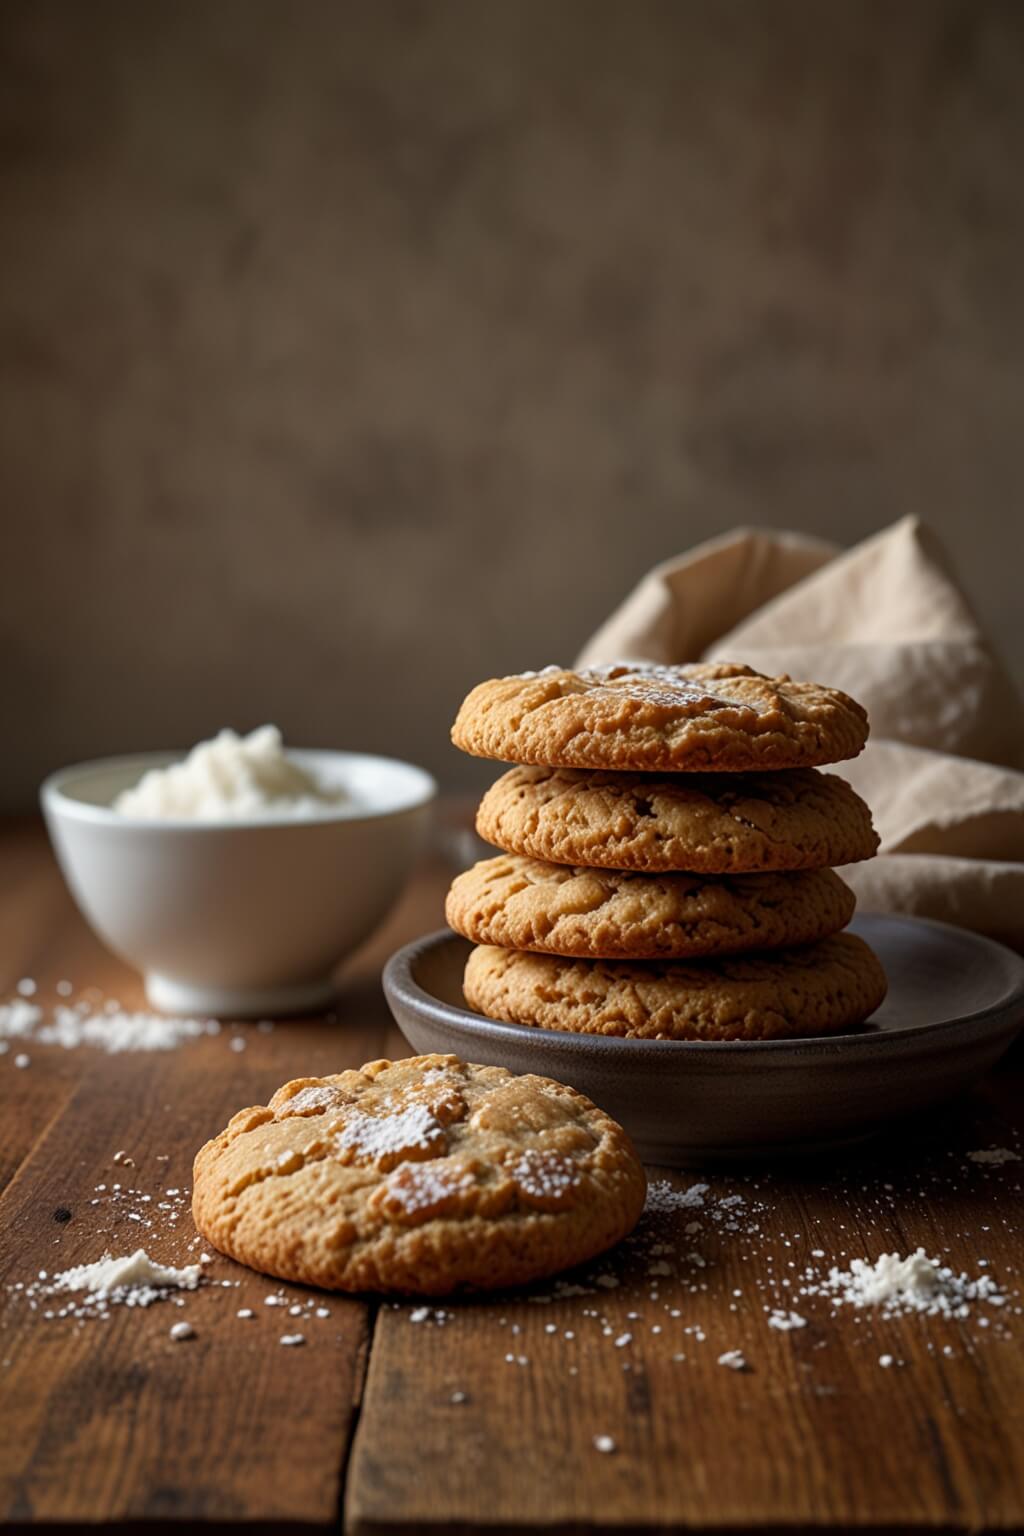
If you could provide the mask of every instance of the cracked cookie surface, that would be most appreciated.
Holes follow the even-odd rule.
[[[681,871],[712,873],[797,870],[846,864],[873,857],[879,845],[868,806],[840,776],[810,769],[758,774],[682,774],[670,777],[520,765],[509,770],[488,789],[477,811],[476,828],[482,838],[505,851],[566,864],[650,872]]]
[[[865,709],[843,692],[813,683],[766,677],[741,664],[720,663],[668,667],[633,663],[576,671],[556,667],[483,682],[466,697],[452,729],[453,744],[470,754],[510,762],[593,769],[675,772],[705,771],[730,772],[817,766],[857,756],[867,739],[868,725]]]
[[[856,935],[840,934],[796,950],[691,963],[629,963],[574,960],[489,946],[474,949],[467,963],[463,990],[469,1006],[492,1018],[552,1030],[666,1040],[761,1040],[825,1035],[852,1028],[872,1015],[886,994],[885,974],[874,952]]]
[[[647,1179],[623,1128],[576,1091],[549,1079],[464,1063],[454,1056],[433,1055],[393,1062],[383,1060],[327,1078],[300,1078],[282,1086],[267,1105],[244,1110],[198,1152],[194,1165],[193,1214],[197,1230],[221,1252],[266,1274],[330,1289],[432,1295],[521,1284],[584,1262],[629,1233],[643,1209]]]
[[[667,959],[777,949],[826,937],[844,927],[853,915],[856,898],[833,870],[722,876],[678,874],[652,875],[570,867],[510,854],[482,861],[456,878],[445,903],[449,926],[476,943],[573,957],[615,959]]]

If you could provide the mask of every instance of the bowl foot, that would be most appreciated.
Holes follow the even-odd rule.
[[[270,1017],[318,1011],[333,1002],[337,995],[337,985],[330,977],[278,986],[224,987],[186,983],[156,972],[146,972],[144,979],[147,999],[154,1008],[165,1013],[234,1018]]]

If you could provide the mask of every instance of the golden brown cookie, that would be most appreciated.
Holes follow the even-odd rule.
[[[513,762],[604,770],[679,771],[747,771],[815,766],[857,756],[867,740],[868,724],[865,709],[841,691],[816,684],[763,676],[742,665],[725,663],[668,667],[636,663],[574,671],[555,667],[481,683],[465,699],[451,732],[454,745],[474,755]]]
[[[434,1055],[393,1062],[381,1060],[328,1078],[302,1078],[283,1085],[266,1106],[242,1110],[194,1159],[193,1215],[198,1231],[223,1254],[281,1279],[341,1290],[433,1295],[522,1284],[580,1263],[605,1250],[631,1231],[645,1204],[646,1177],[624,1130],[577,1091],[540,1076],[515,1077],[503,1068],[468,1065],[454,1057]]]
[[[860,1024],[878,1008],[886,993],[886,977],[874,952],[854,934],[840,934],[797,949],[700,962],[613,962],[573,960],[494,947],[475,948],[465,968],[464,991],[468,1005],[491,1018],[553,1030],[648,1039],[703,1040],[756,1040],[833,1034]]]
[[[868,806],[841,777],[810,769],[758,774],[691,774],[665,777],[521,765],[508,770],[486,793],[477,812],[476,831],[488,842],[507,851],[567,864],[649,872],[680,871],[711,873],[807,869],[851,863],[872,857],[879,846]]]
[[[810,942],[838,931],[851,920],[856,902],[853,893],[831,869],[729,876],[651,875],[569,867],[510,854],[479,862],[454,880],[445,907],[450,927],[476,943],[593,959],[670,959],[774,949]]]

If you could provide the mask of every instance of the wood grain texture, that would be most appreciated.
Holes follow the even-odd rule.
[[[381,1310],[349,1478],[347,1510],[353,1533],[464,1529],[706,1530],[782,1528],[974,1530],[1019,1528],[1024,1517],[1024,1371],[1018,1310],[976,1308],[966,1321],[911,1316],[887,1320],[848,1308],[835,1317],[829,1298],[796,1296],[799,1271],[922,1244],[957,1269],[977,1274],[979,1258],[1016,1290],[1021,1272],[1021,1176],[1016,1164],[985,1172],[964,1161],[964,1151],[1009,1134],[1005,1119],[980,1097],[954,1126],[917,1128],[913,1139],[827,1170],[801,1169],[752,1181],[730,1175],[710,1177],[704,1207],[649,1221],[640,1243],[580,1278],[591,1294],[540,1304],[523,1297],[458,1306],[442,1325],[411,1322],[409,1308]],[[766,1308],[797,1309],[807,1325],[780,1333],[768,1325]],[[740,1349],[750,1369],[736,1372],[719,1363],[720,1354]],[[613,1290],[592,1282],[595,1271],[620,1280]],[[686,1189],[698,1178],[676,1174],[670,1183]],[[599,1436],[613,1437],[614,1452],[597,1449]],[[686,1252],[700,1252],[705,1268],[686,1261]],[[658,1240],[672,1251],[651,1258]]]
[[[854,1159],[713,1177],[673,1175],[675,1188],[708,1182],[704,1203],[642,1227],[638,1240],[593,1270],[620,1283],[542,1302],[524,1296],[452,1303],[413,1323],[414,1308],[323,1296],[330,1317],[297,1321],[262,1301],[277,1286],[221,1259],[210,1274],[240,1286],[203,1286],[180,1311],[165,1301],[144,1311],[116,1309],[109,1321],[45,1320],[11,1284],[138,1244],[141,1198],[112,1199],[114,1181],[147,1193],[187,1188],[195,1147],[243,1104],[262,1102],[284,1080],[407,1053],[379,995],[378,968],[393,946],[438,924],[447,874],[440,860],[424,870],[383,930],[350,967],[337,1017],[239,1029],[246,1049],[230,1049],[231,1029],[170,1052],[114,1056],[33,1047],[28,1071],[0,1056],[0,1167],[8,1181],[0,1205],[0,1512],[10,1529],[116,1521],[127,1529],[336,1528],[341,1515],[350,1532],[844,1529],[1007,1532],[1024,1529],[1024,1325],[1018,1296],[1000,1313],[977,1308],[966,1321],[832,1313],[824,1297],[791,1298],[800,1269],[920,1244],[975,1274],[980,1260],[1013,1292],[1021,1286],[1024,1164],[980,1168],[965,1159],[970,1148],[1022,1145],[1021,1050],[978,1093]],[[0,996],[30,973],[47,1003],[62,976],[133,1006],[142,1000],[137,980],[97,946],[73,912],[37,827],[0,833]],[[180,1263],[197,1252],[187,1214],[140,1233],[153,1256]],[[795,1305],[808,1326],[781,1334],[768,1327],[764,1308]],[[461,808],[444,827],[447,851],[470,863]],[[738,1374],[716,1363],[723,1351],[741,1348],[752,1369]],[[197,1337],[173,1345],[167,1328],[185,1316]],[[294,1351],[277,1340],[295,1327],[310,1341]],[[616,1441],[610,1454],[595,1448],[601,1434]]]
[[[221,1288],[221,1278],[239,1278],[234,1266],[217,1261],[208,1266],[212,1283],[188,1298],[186,1307],[114,1308],[109,1321],[42,1320],[17,1293],[10,1298],[4,1340],[6,1400],[21,1430],[6,1446],[15,1513],[41,1520],[72,1520],[87,1510],[93,1518],[263,1519],[292,1518],[329,1522],[338,1506],[339,1448],[344,1443],[366,1339],[366,1307],[357,1302],[330,1302],[330,1319],[308,1328],[312,1347],[286,1350],[277,1341],[290,1322],[284,1309],[262,1306],[271,1284],[248,1274],[239,1288]],[[194,1231],[186,1207],[173,1232],[158,1218],[155,1238],[128,1215],[151,1210],[134,1200],[93,1207],[91,1188],[120,1181],[159,1195],[165,1187],[188,1189],[195,1124],[220,1125],[241,1102],[259,1101],[273,1072],[257,1061],[219,1065],[227,1044],[218,1038],[170,1055],[157,1072],[138,1055],[96,1063],[59,1119],[53,1123],[4,1202],[4,1281],[25,1275],[27,1255],[51,1272],[98,1258],[104,1250],[127,1254],[143,1243],[158,1262],[195,1262]],[[183,1317],[193,1324],[197,1336],[183,1345],[170,1341],[167,1329]],[[134,1155],[134,1168],[112,1162],[119,1147]],[[236,1319],[239,1305],[258,1311],[252,1322]]]
[[[382,960],[425,916],[438,922],[445,875],[427,872],[377,937],[351,964],[334,1017],[279,1023],[272,1033],[238,1025],[166,1052],[106,1053],[25,1045],[32,1065],[16,1070],[13,1049],[0,1059],[0,1165],[8,1182],[0,1203],[0,1512],[17,1528],[34,1522],[234,1525],[251,1522],[329,1526],[337,1522],[346,1449],[363,1376],[372,1310],[362,1300],[323,1296],[298,1286],[282,1287],[293,1305],[315,1295],[330,1317],[293,1319],[284,1308],[263,1305],[277,1284],[217,1257],[208,1267],[211,1283],[188,1295],[182,1311],[165,1301],[145,1309],[113,1308],[109,1320],[44,1319],[63,1298],[30,1299],[10,1286],[143,1244],[162,1263],[193,1263],[200,1249],[187,1209],[193,1152],[241,1106],[262,1102],[290,1076],[331,1073],[404,1048],[388,1016],[377,981]],[[11,838],[12,858],[0,860],[13,877],[0,896],[0,996],[8,996],[22,975],[37,980],[37,1001],[52,1005],[58,979],[96,987],[128,1008],[145,1007],[139,980],[97,945],[73,911],[37,826]],[[151,1230],[142,1225],[167,1189],[179,1189],[176,1226],[160,1211]],[[169,1326],[185,1317],[196,1335],[184,1344],[170,1341]],[[281,1347],[281,1334],[298,1330],[308,1337],[304,1348]],[[237,1310],[249,1306],[256,1318],[238,1320]],[[233,1035],[246,1041],[241,1053],[230,1048]]]

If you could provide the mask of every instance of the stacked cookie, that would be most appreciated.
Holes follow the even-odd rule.
[[[452,731],[454,744],[472,754],[517,764],[486,793],[476,819],[480,836],[504,851],[456,878],[445,908],[450,926],[475,942],[463,984],[468,1004],[493,1018],[558,1030],[669,1039],[760,1039],[822,1034],[852,1027],[872,1014],[886,993],[885,973],[868,945],[842,930],[853,915],[854,896],[832,867],[873,856],[878,843],[868,808],[844,780],[817,768],[858,754],[868,738],[864,708],[839,690],[760,675],[744,665],[676,666],[624,665],[578,672],[555,668],[482,683],[467,696]]]

